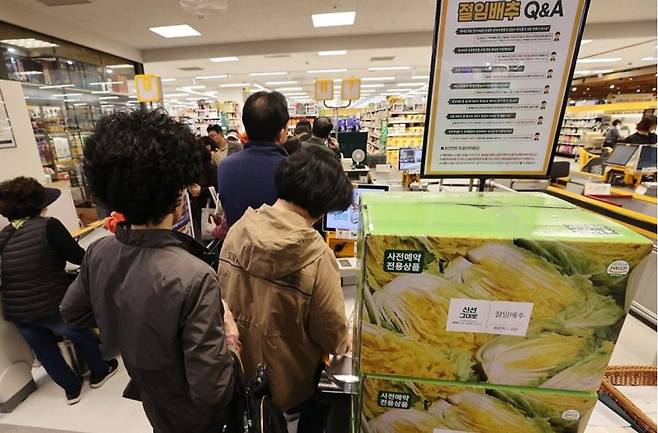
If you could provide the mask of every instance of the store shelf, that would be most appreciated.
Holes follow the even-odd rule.
[[[413,114],[411,115],[420,114],[426,114],[426,112],[424,111],[390,111],[389,114],[392,115],[402,115]]]
[[[582,135],[581,133],[566,133],[560,132],[559,136],[560,135],[571,136],[578,136],[578,137]]]
[[[388,124],[398,124],[417,123],[425,123],[425,121],[424,119],[420,120],[409,120],[405,119],[401,120],[396,119],[392,120],[389,120]]]
[[[422,133],[414,133],[408,134],[410,133],[400,134],[395,134],[391,133],[393,134],[388,134],[388,137],[419,137],[425,135]]]

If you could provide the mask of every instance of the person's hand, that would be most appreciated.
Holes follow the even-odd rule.
[[[231,347],[238,353],[241,351],[241,344],[239,338],[239,331],[237,325],[231,312],[228,307],[227,303],[223,299],[222,301],[224,308],[224,316],[223,318],[226,343]]]
[[[196,183],[189,186],[188,189],[189,192],[192,197],[196,197],[200,196],[201,192],[201,187],[197,184]]]
[[[339,144],[337,140],[333,137],[329,137],[327,140],[328,147],[334,151],[339,149]]]

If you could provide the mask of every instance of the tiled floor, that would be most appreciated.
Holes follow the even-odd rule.
[[[92,390],[86,385],[84,389],[81,402],[73,406],[66,406],[63,392],[46,376],[42,369],[34,370],[37,377],[38,390],[34,393],[11,414],[0,415],[0,433],[144,433],[152,431],[139,403],[121,398],[122,389],[129,380],[124,368],[120,368],[115,377],[109,380],[103,388]],[[613,355],[612,364],[617,365],[640,364],[644,365],[656,363],[656,332],[632,317],[629,317],[623,328],[620,340]],[[601,405],[596,410],[585,433],[631,433],[631,429],[615,423],[616,416]],[[638,390],[640,402],[646,408],[655,407],[655,390],[648,392]]]

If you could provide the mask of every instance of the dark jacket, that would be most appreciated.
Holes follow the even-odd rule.
[[[327,148],[331,150],[335,153],[338,158],[341,158],[341,154],[339,149],[332,149],[326,144],[326,140],[323,139],[315,136],[312,136],[312,137],[302,143],[302,148],[314,145],[316,145]]]
[[[225,344],[221,296],[215,272],[202,260],[194,255],[200,255],[206,250],[189,236],[169,230],[130,230],[126,225],[119,225],[115,237],[104,238],[89,246],[79,276],[67,292],[61,306],[61,313],[65,320],[73,324],[88,325],[96,321],[105,345],[119,348],[131,380],[129,387],[139,389],[146,414],[156,433],[218,433],[233,392],[233,362]]]
[[[0,231],[0,249],[4,246],[0,263],[0,278],[2,286],[0,293],[2,300],[4,318],[8,321],[26,321],[44,319],[59,314],[59,305],[72,279],[65,271],[67,257],[55,248],[49,240],[47,227],[57,223],[69,238],[70,243],[76,244],[57,219],[52,218],[36,217],[27,221],[16,231],[11,224]],[[84,252],[76,245],[81,254],[74,254],[80,260]]]
[[[271,205],[276,201],[277,195],[275,185],[275,173],[280,162],[288,155],[281,145],[273,143],[251,141],[246,144],[243,151],[232,155],[224,160],[218,168],[218,183],[220,199],[229,227],[239,220],[249,207],[256,209],[265,204]]]
[[[625,138],[622,142],[628,144],[657,144],[658,138],[656,134],[651,132],[647,135],[641,134],[637,132]]]

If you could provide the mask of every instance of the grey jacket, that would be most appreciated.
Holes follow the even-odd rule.
[[[120,224],[114,237],[103,238],[90,246],[83,261],[80,274],[67,292],[61,304],[61,314],[67,322],[80,325],[98,324],[104,345],[119,348],[131,380],[127,389],[137,390],[147,416],[156,433],[215,433],[219,431],[233,393],[233,360],[225,345],[221,296],[215,272],[200,257],[206,249],[188,236],[170,230],[132,230]]]

